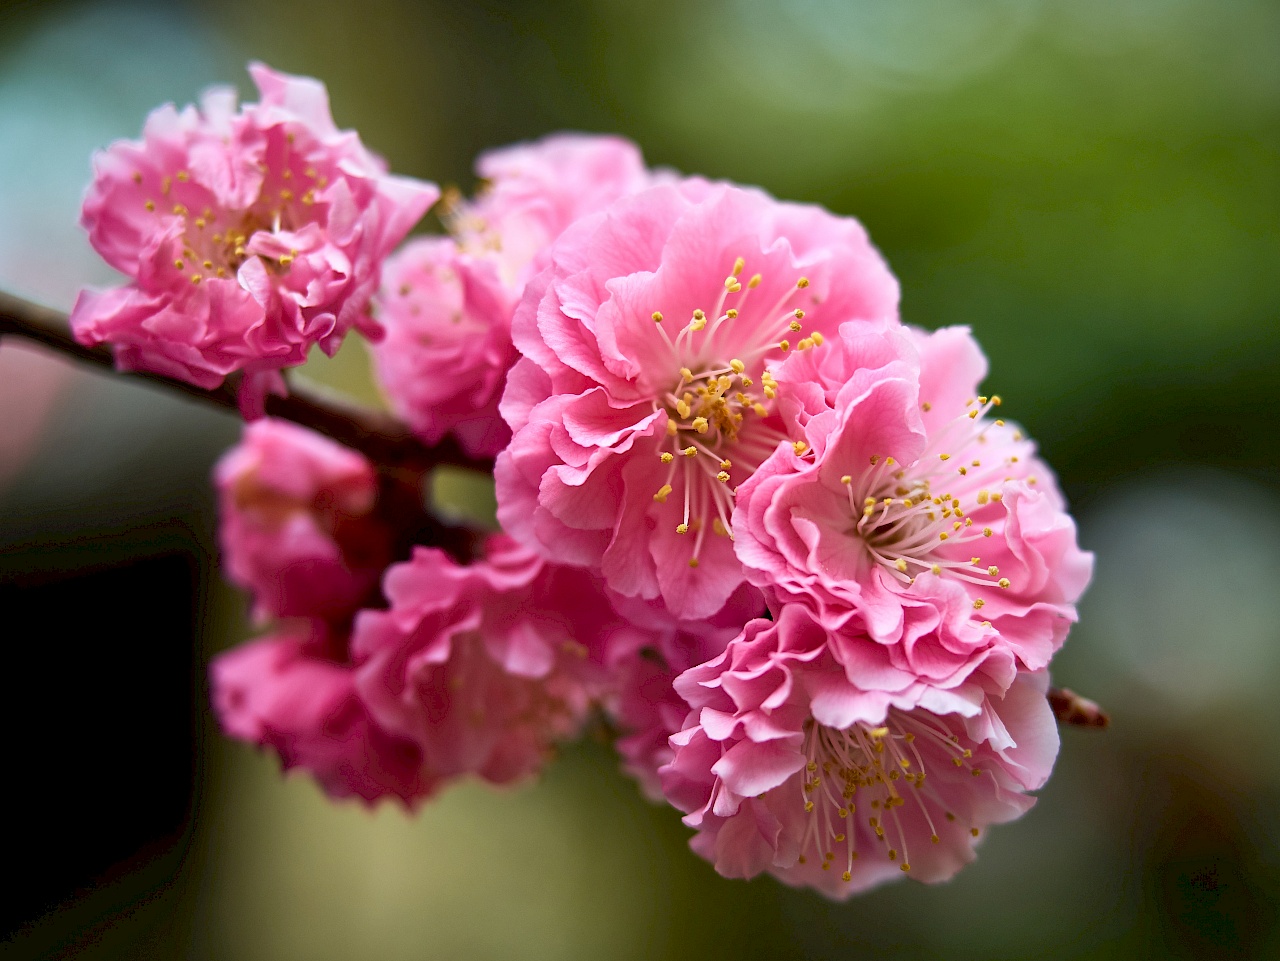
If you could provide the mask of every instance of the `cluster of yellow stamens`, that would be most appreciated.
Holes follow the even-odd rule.
[[[910,465],[899,464],[892,456],[872,455],[859,474],[842,476],[854,525],[849,532],[862,542],[868,558],[898,580],[909,585],[923,572],[988,587],[1009,588],[1011,584],[996,565],[984,564],[980,555],[954,550],[960,545],[984,541],[996,532],[987,524],[976,524],[970,514],[1003,500],[1001,487],[1018,461],[1016,453],[984,460],[971,454],[980,453],[991,429],[1005,427],[1004,420],[987,420],[982,416],[1002,403],[999,396],[971,398],[966,412],[934,432],[925,451]],[[972,605],[979,611],[986,602],[979,598]],[[1021,440],[1021,434],[1015,432],[1012,440]]]
[[[874,727],[858,724],[842,731],[809,721],[806,725],[804,747],[807,763],[801,778],[801,803],[809,817],[801,847],[801,865],[816,857],[824,871],[843,862],[842,880],[850,882],[853,862],[865,854],[899,862],[902,872],[911,872],[908,837],[897,809],[911,803],[929,826],[931,844],[941,842],[935,814],[952,823],[957,819],[927,781],[926,756],[932,756],[934,764],[949,758],[951,763],[977,777],[985,772],[970,762],[974,754],[932,714],[892,710],[883,726]],[[860,832],[872,848],[860,850],[858,840]],[[973,837],[979,833],[976,827],[969,827]]]
[[[689,565],[696,568],[706,530],[729,537],[735,479],[740,482],[770,454],[784,435],[766,422],[777,394],[777,383],[765,362],[792,349],[791,336],[802,333],[805,310],[790,304],[810,282],[802,276],[763,314],[772,321],[755,327],[746,344],[740,332],[749,295],[764,282],[759,272],[744,280],[745,260],[739,256],[725,280],[711,311],[695,309],[673,339],[668,333],[664,313],[655,310],[650,316],[660,337],[666,342],[678,373],[669,389],[654,400],[655,409],[664,408],[667,414],[666,431],[669,447],[658,452],[662,463],[670,466],[665,480],[653,497],[661,505],[680,487],[683,511],[674,527],[679,534],[695,533]],[[810,349],[822,345],[822,335],[816,331],[795,343],[797,349]]]
[[[158,216],[171,214],[184,220],[182,254],[173,260],[172,267],[196,286],[207,279],[232,277],[249,255],[247,248],[250,238],[260,230],[290,230],[309,220],[306,209],[316,203],[317,192],[327,186],[328,179],[308,165],[299,176],[287,165],[276,175],[260,162],[264,180],[259,197],[251,209],[240,211],[216,209],[201,202],[208,198],[208,191],[192,183],[190,173],[184,170],[161,178],[157,195],[143,200],[145,210]],[[299,252],[292,248],[287,254],[261,258],[269,269],[279,272],[287,271]],[[134,183],[142,185],[144,175],[136,170],[132,176]],[[190,208],[199,199],[199,214]]]

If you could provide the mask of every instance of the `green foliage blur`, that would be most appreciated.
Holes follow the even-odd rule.
[[[970,324],[992,360],[988,385],[1040,443],[1080,518],[1083,545],[1098,552],[1097,577],[1054,680],[1101,700],[1114,716],[1108,733],[1066,731],[1057,772],[1023,821],[993,830],[976,863],[946,886],[902,883],[841,905],[764,880],[728,883],[688,851],[677,813],[642,801],[598,738],[570,749],[539,784],[505,793],[466,784],[414,816],[328,804],[305,778],[280,778],[272,760],[220,739],[206,717],[200,796],[187,848],[52,913],[10,945],[15,957],[301,959],[1095,958],[1280,958],[1280,755],[1272,738],[1280,716],[1280,108],[1280,4],[1266,0],[649,0],[515,0],[482,2],[204,0],[200,5],[135,7],[130,31],[151,18],[200,41],[219,73],[149,99],[190,99],[205,81],[251,87],[242,64],[251,57],[326,81],[339,125],[353,127],[399,171],[469,188],[478,150],[563,129],[618,132],[637,140],[651,163],[747,183],[860,218],[902,282],[904,319],[928,327]],[[118,4],[14,6],[0,38],[0,71],[10,70],[42,32],[92,15],[101,30]],[[203,656],[251,634],[237,599],[211,576]],[[373,389],[357,344],[307,373],[366,395]],[[102,59],[127,58],[131,34],[102,45]],[[115,136],[137,136],[142,114],[121,120]],[[455,478],[438,485],[465,503],[467,484]],[[94,65],[66,65],[89,88]]]

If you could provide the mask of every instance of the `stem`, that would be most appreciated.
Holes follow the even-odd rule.
[[[406,425],[388,413],[366,407],[338,393],[301,384],[293,384],[288,397],[267,396],[266,414],[302,425],[361,452],[383,472],[412,471],[423,472],[440,465],[456,465],[492,473],[493,460],[469,457],[450,437],[430,448],[416,439]],[[156,373],[116,371],[112,352],[106,345],[88,346],[78,343],[70,333],[66,314],[0,291],[0,340],[9,335],[18,336],[85,363],[177,392],[211,405],[238,412],[237,393],[240,375],[231,375],[217,389],[207,390]]]

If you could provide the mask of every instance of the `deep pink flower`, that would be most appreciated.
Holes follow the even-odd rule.
[[[736,591],[723,610],[705,621],[676,621],[661,603],[613,596],[614,607],[630,624],[610,633],[605,655],[608,678],[604,708],[618,730],[615,746],[622,758],[625,772],[634,777],[650,800],[661,800],[662,792],[658,770],[671,760],[669,737],[682,729],[689,706],[675,690],[672,682],[684,671],[719,655],[747,622],[763,612],[763,600],[755,589],[745,584]]]
[[[563,134],[482,154],[476,168],[486,185],[472,202],[455,201],[448,218],[456,239],[426,238],[411,243],[387,262],[377,315],[387,335],[372,351],[381,383],[393,409],[428,443],[437,443],[450,430],[473,456],[493,456],[505,447],[512,435],[497,411],[506,375],[517,355],[511,340],[511,318],[529,277],[546,262],[549,246],[572,222],[652,183],[637,146],[619,137]]]
[[[751,580],[783,604],[804,601],[830,629],[839,631],[851,620],[884,648],[890,664],[906,676],[941,683],[994,643],[1015,652],[1025,670],[1042,669],[1065,638],[1091,571],[1092,557],[1078,548],[1075,528],[1051,472],[1017,428],[993,416],[1001,399],[977,394],[987,363],[966,329],[953,327],[930,334],[902,327],[848,324],[820,351],[794,355],[776,369],[781,411],[800,425],[806,446],[799,451],[783,444],[739,487],[733,521],[736,551]]]
[[[373,514],[378,488],[372,467],[361,455],[313,432],[284,421],[265,419],[246,426],[243,440],[224,455],[214,470],[221,512],[220,537],[228,579],[253,593],[257,616],[310,617],[341,621],[350,617],[375,586],[390,559],[391,531]]]
[[[945,881],[974,856],[972,848],[987,826],[1017,818],[1035,802],[1025,792],[1041,786],[1048,777],[1058,746],[1056,726],[1045,697],[1046,673],[1020,673],[1008,688],[979,669],[949,691],[918,682],[898,691],[877,690],[833,659],[827,632],[800,604],[783,607],[777,622],[757,620],[715,660],[690,670],[675,682],[692,707],[683,730],[671,739],[675,758],[661,771],[667,796],[698,832],[690,844],[726,877],[751,877],[766,870],[788,884],[814,887],[838,899],[907,873],[923,882]]]
[[[423,238],[409,243],[387,261],[382,292],[378,300],[378,316],[387,334],[372,350],[380,384],[392,407],[426,443],[436,444],[451,430],[468,453],[478,457],[495,455],[509,443],[511,432],[497,410],[507,371],[517,356],[510,336],[510,319],[517,299],[499,279],[496,264],[491,260],[461,252],[453,239]]]
[[[233,90],[211,89],[197,108],[160,107],[149,116],[141,142],[118,142],[95,157],[95,176],[81,215],[95,250],[133,281],[126,287],[80,294],[71,321],[80,342],[113,344],[120,369],[156,371],[209,389],[235,370],[247,373],[240,400],[247,415],[260,414],[266,390],[284,390],[280,368],[303,363],[312,344],[332,355],[350,328],[377,336],[366,307],[378,284],[381,262],[439,196],[435,185],[388,175],[383,161],[363,147],[355,133],[338,131],[331,118],[325,89],[318,81],[276,73],[260,63],[249,66],[262,100],[236,110]]]
[[[501,534],[490,539],[485,558],[466,567],[457,564],[437,549],[418,548],[410,561],[389,568],[383,583],[390,610],[361,612],[356,621],[352,648],[359,663],[357,689],[380,725],[414,741],[422,751],[427,776],[433,781],[472,773],[495,783],[506,783],[537,772],[556,743],[578,732],[593,698],[603,688],[602,657],[608,634],[620,624],[595,578],[581,570],[551,566]]]
[[[899,288],[858,223],[817,208],[779,202],[758,191],[692,180],[646,190],[570,227],[551,250],[549,267],[531,283],[513,321],[514,341],[523,355],[510,374],[501,409],[516,434],[496,468],[500,520],[506,530],[554,560],[599,568],[611,589],[625,596],[662,599],[677,618],[696,619],[714,615],[744,578],[727,535],[735,485],[742,483],[788,433],[773,404],[776,392],[766,369],[792,349],[811,349],[843,321],[894,318]]]
[[[424,779],[420,751],[412,741],[388,733],[373,720],[355,692],[353,669],[346,659],[346,638],[317,621],[291,623],[269,636],[243,644],[216,657],[211,666],[212,702],[224,732],[232,737],[277,751],[285,768],[299,767],[310,771],[326,792],[335,797],[356,796],[369,803],[385,796],[395,797],[408,804],[429,794],[435,785]]]
[[[489,151],[479,156],[475,167],[483,187],[471,202],[454,201],[448,221],[464,252],[490,260],[497,266],[503,282],[517,295],[548,261],[549,246],[576,220],[604,209],[617,200],[653,185],[655,176],[646,167],[639,147],[619,136],[562,133]]]

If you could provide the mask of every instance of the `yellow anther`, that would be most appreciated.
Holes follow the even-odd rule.
[[[677,412],[681,418],[685,418],[689,417],[691,410],[690,405],[684,400],[682,399],[677,401],[676,407]]]
[[[852,478],[851,475],[843,475],[840,479],[841,483],[846,486],[851,485]]]
[[[193,284],[197,285],[202,282],[203,277],[199,274],[192,274],[190,279]]]
[[[987,403],[988,399],[986,396],[978,396],[978,403],[984,405]]]
[[[803,441],[797,441],[792,444],[794,453],[798,456],[804,454],[808,447],[807,443]]]
[[[802,326],[798,320],[792,320],[789,324],[789,329],[794,332],[798,332],[802,330]]]
[[[732,468],[732,462],[728,459],[724,459],[720,462],[720,466],[722,470],[728,470]]]
[[[202,266],[206,269],[212,269],[213,265],[213,262],[209,260],[202,261]]]
[[[931,835],[931,839],[930,837],[931,843],[935,844],[940,843],[940,838],[936,833]]]
[[[1010,580],[1007,578],[1001,578],[997,583],[1000,588],[1004,589],[1008,589],[1011,584]]]
[[[745,365],[743,361],[735,358],[730,360],[729,365],[734,372],[741,375],[745,370]]]
[[[691,557],[688,562],[688,565],[691,569],[699,567],[699,561],[697,557]]]
[[[883,726],[867,730],[867,735],[872,738],[875,739],[883,738],[889,734],[889,729],[887,726]]]
[[[940,460],[945,461],[949,460],[951,455],[944,453],[939,455],[940,456]]]
[[[700,434],[705,434],[709,428],[709,423],[706,417],[698,416],[691,423],[692,427]]]
[[[687,457],[693,457],[697,455],[697,448],[691,444],[680,452]]]
[[[994,502],[1001,502],[1003,497],[1002,493],[998,492],[994,492],[990,495],[990,499]]]
[[[804,808],[806,813],[811,812],[814,808],[814,801],[806,801]]]
[[[975,409],[968,413],[968,417],[975,420],[978,415],[979,411]]]
[[[798,342],[797,347],[800,350],[806,350],[812,348],[814,345],[814,341],[810,338],[806,337]]]
[[[728,292],[735,293],[741,290],[741,285],[734,276],[730,276],[725,279],[724,284],[725,288]]]
[[[150,212],[154,212],[156,208],[155,203],[151,200],[146,200],[144,205],[146,210]]]
[[[675,420],[668,418],[666,426],[666,432],[668,436],[675,436],[678,432],[678,427]]]
[[[651,314],[652,320],[656,323],[662,323],[663,319],[662,312],[656,311]]]
[[[662,452],[660,456],[661,463],[667,464],[672,463],[674,459],[674,455],[670,452]]]
[[[741,274],[741,273],[745,267],[745,261],[741,256],[735,259],[733,270],[732,272],[735,277]]]
[[[999,569],[997,565],[992,565],[988,567],[987,571],[990,576],[995,576],[999,574]]]
[[[683,383],[691,383],[693,379],[693,375],[690,369],[686,367],[681,367],[680,372]]]
[[[941,565],[935,564],[931,566],[931,573],[938,577],[942,572]]]
[[[179,171],[176,175],[175,179],[176,179],[180,182],[187,182],[189,179],[189,173],[185,171]]]
[[[726,483],[730,480],[730,475],[724,471],[720,471],[716,476],[717,480],[722,483]]]
[[[797,288],[802,289],[808,287],[810,282],[807,278],[802,276],[798,279],[796,284]]]
[[[758,273],[750,278],[747,285],[750,288],[758,287],[762,281],[762,275]]]
[[[676,532],[679,534],[686,534],[688,531],[688,524],[682,523],[676,526]]]
[[[173,213],[177,215],[183,215],[185,216],[188,212],[188,208],[181,204],[175,204],[173,208]]]
[[[980,506],[989,503],[990,495],[988,491],[984,489],[979,491],[977,497],[977,502]]]
[[[668,496],[673,490],[672,486],[668,484],[664,484],[653,496],[654,501],[661,503],[665,503]]]
[[[781,351],[786,352],[790,349],[790,344],[788,340],[784,339],[779,342],[778,346]]]
[[[726,317],[729,319],[735,319],[739,314],[738,310],[731,308],[726,311]]]
[[[970,829],[971,836],[975,837],[979,836],[979,830],[975,827]]]
[[[973,605],[974,610],[978,610],[985,606],[985,601],[980,598],[974,600]]]
[[[184,261],[180,259],[176,259],[174,262],[174,267],[179,270],[184,269]]]
[[[767,411],[763,404],[757,402],[752,405],[752,409],[758,416],[763,417],[767,416]]]
[[[1000,406],[1002,403],[1002,398],[998,395],[993,395],[991,398],[991,402],[993,406]]]
[[[905,573],[908,568],[907,562],[903,558],[899,558],[895,563],[895,568],[899,571]]]
[[[890,848],[888,852],[888,856],[891,861],[896,861],[898,852],[894,849]]]
[[[895,462],[894,458],[891,456],[885,458],[885,462],[886,466],[893,466]]]
[[[905,873],[909,873],[911,869],[910,863],[905,862],[901,865],[900,870]]]
[[[939,535],[939,539],[943,541],[947,540],[949,536],[947,532],[941,532]]]
[[[714,533],[720,536],[729,536],[732,540],[732,536],[719,517],[715,517],[712,525]]]
[[[1005,426],[1005,422],[1001,419],[997,419],[995,422],[995,426],[1001,427]]]
[[[841,874],[841,876],[843,881],[847,882],[851,881],[851,873],[848,869]]]
[[[993,532],[990,527],[984,527],[982,532],[983,536],[988,537],[992,536]]]
[[[825,340],[823,336],[820,332],[815,332],[811,334],[811,338],[815,345],[819,346],[823,345]]]
[[[695,309],[692,316],[695,321],[705,320],[706,316],[704,312],[700,309]]]
[[[793,312],[794,317],[798,320],[804,319],[805,314],[804,310],[800,309],[795,309]]]

